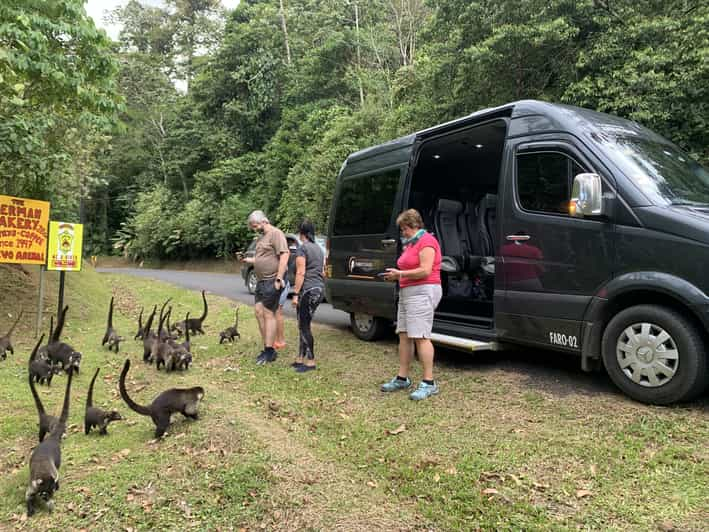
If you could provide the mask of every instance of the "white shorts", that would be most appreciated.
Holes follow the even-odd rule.
[[[442,289],[440,284],[425,284],[405,287],[400,290],[398,308],[396,333],[405,332],[409,338],[431,338],[434,312],[442,297]]]

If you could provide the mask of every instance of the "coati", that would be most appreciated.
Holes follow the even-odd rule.
[[[240,338],[240,334],[238,330],[238,315],[239,309],[237,306],[235,313],[235,325],[230,327],[220,332],[220,345],[226,340],[233,343],[235,338]]]
[[[144,335],[142,320],[144,309],[144,307],[141,307],[138,319],[138,330],[134,337],[134,340],[143,339]]]
[[[121,337],[117,333],[113,326],[112,321],[114,305],[114,296],[111,299],[108,316],[107,325],[106,331],[102,340],[102,346],[108,344],[109,350],[113,350],[117,353],[119,352]]]
[[[173,340],[169,340],[170,344],[173,348],[173,360],[175,369],[187,370],[192,362],[193,358],[191,352],[191,345],[189,327],[185,331],[185,342],[179,343]],[[185,321],[189,321],[189,312],[187,312]],[[169,328],[169,322],[168,324],[168,330]],[[168,314],[169,317],[170,312]]]
[[[24,311],[21,311],[18,317],[5,336],[0,337],[0,359],[5,360],[7,357],[7,351],[14,355],[14,349],[11,342],[11,336],[15,328],[21,319]]]
[[[40,344],[44,338],[43,334],[31,354],[29,359],[28,370],[30,381],[31,383],[35,382],[43,384],[51,385],[51,381],[57,369],[46,359],[37,359]]]
[[[108,424],[112,421],[123,420],[122,416],[116,410],[106,411],[92,405],[92,400],[95,381],[101,368],[97,368],[93,377],[90,383],[86,403],[86,408],[84,421],[85,425],[85,434],[88,435],[93,427],[98,427],[100,435],[108,435],[107,430]]]
[[[56,327],[53,331],[47,349],[48,357],[51,363],[56,366],[60,366],[65,371],[69,371],[69,367],[73,371],[79,372],[82,355],[71,346],[65,343],[59,341],[65,323],[67,311],[69,307],[65,306],[58,318]]]
[[[37,354],[38,359],[48,361],[49,357],[48,352],[48,344],[40,347]],[[49,339],[53,336],[54,327],[53,322],[53,316],[50,316],[50,322]]]
[[[203,313],[200,318],[193,318],[173,324],[173,329],[177,332],[179,338],[188,327],[193,334],[201,333],[199,334],[205,334],[205,333],[202,327],[203,323],[207,316],[208,312],[208,307],[204,289],[201,291],[203,302]]]
[[[130,367],[130,360],[126,359],[119,381],[119,388],[122,398],[130,408],[141,415],[150,416],[156,427],[155,438],[161,438],[165,433],[170,423],[171,415],[179,412],[184,416],[194,419],[198,419],[198,406],[204,395],[204,389],[200,386],[184,389],[173,388],[162,392],[147,406],[139,405],[129,397],[125,385],[125,379]]]
[[[69,368],[65,395],[61,415],[46,439],[37,446],[32,453],[29,462],[30,471],[29,480],[29,485],[26,491],[27,516],[31,516],[35,513],[37,501],[44,500],[49,510],[53,508],[52,498],[55,491],[59,489],[59,470],[61,463],[61,440],[65,431],[69,412],[70,394],[73,372]]]
[[[58,421],[56,417],[46,413],[40,398],[35,387],[33,375],[31,368],[32,364],[35,360],[39,346],[44,339],[44,335],[42,335],[33,350],[30,356],[29,361],[30,370],[29,375],[29,384],[39,416],[39,438],[40,444],[44,439],[46,434],[52,431]],[[49,378],[51,382],[51,372]]]
[[[149,316],[144,328],[143,341],[143,349],[144,347],[143,358],[144,362],[150,362],[150,355],[152,348],[153,344],[158,336],[151,329],[153,321],[155,317],[157,310],[156,304]]]
[[[175,365],[174,350],[168,341],[169,337],[162,338],[158,335],[152,345],[149,361],[156,363],[156,369],[160,369],[161,365],[168,372],[173,370]],[[161,319],[159,323],[158,330],[161,331],[165,320],[169,315],[169,311]]]

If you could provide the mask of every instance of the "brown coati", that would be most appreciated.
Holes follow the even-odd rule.
[[[162,365],[167,372],[174,370],[175,365],[174,350],[167,339],[170,337],[161,338],[159,335],[152,344],[149,361],[156,363],[156,369],[160,369]],[[159,323],[158,329],[159,331],[163,330],[163,326],[165,319],[169,316],[169,312],[163,316]]]
[[[109,311],[108,315],[106,331],[102,340],[102,346],[108,344],[109,350],[114,350],[117,354],[119,351],[121,338],[117,333],[113,326],[112,321],[114,306],[114,297],[112,297],[110,303]]]
[[[177,334],[179,338],[188,327],[193,334],[201,333],[199,334],[205,334],[205,333],[202,327],[208,313],[208,307],[204,289],[201,291],[203,302],[203,312],[200,318],[193,318],[173,324],[173,329]]]
[[[15,328],[21,319],[24,311],[21,311],[18,317],[5,336],[0,337],[0,359],[5,360],[7,356],[8,351],[14,355],[14,349],[11,342],[11,336]]]
[[[138,329],[134,337],[134,340],[143,339],[144,335],[144,332],[142,320],[144,309],[144,307],[141,307],[138,319]]]
[[[65,431],[69,412],[70,394],[73,372],[69,369],[64,400],[60,417],[48,436],[32,452],[29,462],[30,471],[29,478],[29,485],[26,491],[27,516],[32,516],[35,512],[37,503],[43,499],[48,507],[51,512],[53,506],[52,498],[55,491],[59,489],[59,470],[61,463],[61,441]]]
[[[54,329],[47,347],[47,352],[49,360],[53,365],[60,367],[65,371],[69,371],[69,367],[73,371],[79,372],[82,355],[71,346],[59,340],[65,323],[67,311],[69,307],[65,306],[58,318],[56,328]]]
[[[240,338],[240,334],[238,330],[238,317],[239,309],[237,306],[235,313],[235,324],[220,332],[220,345],[226,340],[233,343],[235,338]]]
[[[125,379],[130,367],[130,360],[126,359],[119,381],[119,388],[122,398],[130,408],[141,415],[150,416],[156,427],[155,438],[161,438],[165,433],[170,423],[171,414],[180,413],[184,416],[194,419],[198,419],[198,406],[204,395],[204,389],[200,387],[194,387],[186,389],[169,389],[161,393],[147,406],[139,405],[129,397],[125,385]]]
[[[42,335],[34,350],[32,352],[29,359],[28,370],[30,381],[50,386],[53,377],[57,370],[47,359],[38,359],[39,345],[45,337]]]
[[[46,413],[40,398],[35,387],[32,369],[32,365],[36,358],[40,343],[44,340],[44,335],[42,335],[32,351],[29,360],[30,371],[29,372],[29,385],[39,416],[39,442],[43,441],[47,433],[51,432],[58,421],[56,417]],[[50,374],[49,380],[51,381],[52,372]],[[48,365],[50,373],[52,367]]]
[[[157,309],[156,304],[148,318],[143,331],[143,346],[144,350],[143,355],[143,362],[150,362],[150,355],[152,348],[152,346],[157,336],[151,329],[153,321],[155,317]]]
[[[95,381],[101,368],[97,368],[90,384],[87,397],[85,415],[84,421],[85,425],[85,434],[88,435],[93,427],[98,427],[100,435],[107,435],[107,427],[111,421],[116,421],[124,419],[116,410],[106,411],[92,405],[93,393]]]
[[[189,327],[185,331],[185,342],[179,343],[173,340],[169,343],[173,348],[173,357],[175,369],[183,370],[187,370],[191,364],[193,359],[191,352],[191,344]],[[189,312],[188,312],[185,319],[186,323],[189,319]],[[169,330],[169,323],[168,328]]]

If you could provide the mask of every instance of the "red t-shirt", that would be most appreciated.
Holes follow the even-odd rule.
[[[404,277],[399,279],[399,286],[402,288],[409,286],[428,284],[441,284],[440,269],[442,256],[439,244],[434,236],[427,232],[413,245],[406,245],[403,252],[397,261],[397,266],[399,270],[410,270],[420,267],[420,259],[419,254],[421,250],[427,247],[432,247],[435,251],[433,266],[430,275],[425,278],[419,279],[412,279]]]

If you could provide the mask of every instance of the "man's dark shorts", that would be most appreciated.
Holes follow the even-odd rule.
[[[277,290],[274,285],[275,283],[275,279],[259,280],[255,290],[255,303],[262,303],[265,308],[275,313],[278,309],[280,296],[283,289]]]

